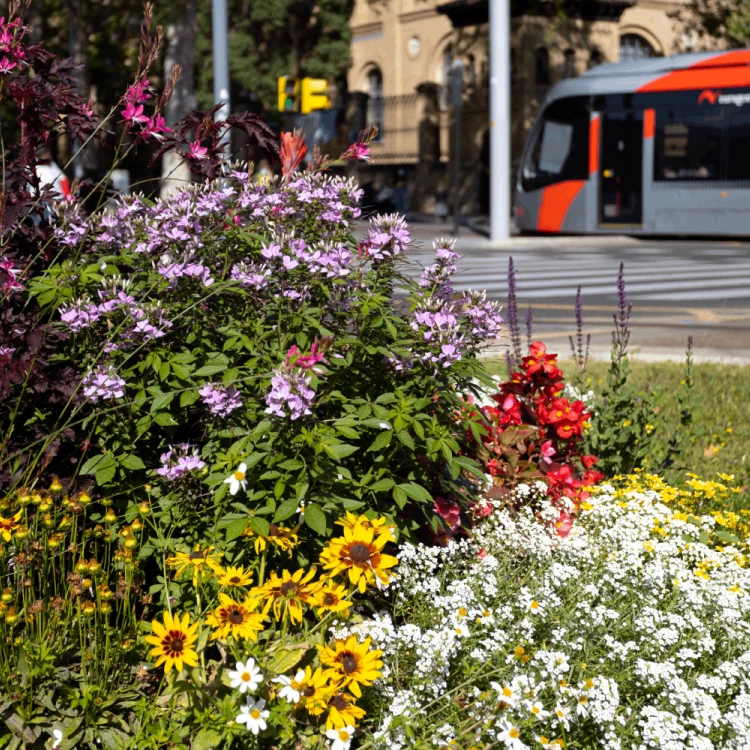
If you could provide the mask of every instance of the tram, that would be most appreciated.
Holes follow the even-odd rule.
[[[597,233],[716,235],[750,235],[750,50],[682,54],[670,57],[600,65],[575,78],[563,80],[551,88],[529,136],[520,167],[515,190],[514,213],[520,230],[547,233]]]

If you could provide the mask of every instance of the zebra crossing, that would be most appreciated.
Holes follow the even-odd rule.
[[[509,256],[513,257],[516,279],[517,296],[520,302],[549,301],[572,302],[580,283],[585,304],[612,304],[616,297],[616,283],[620,262],[624,263],[628,299],[641,305],[697,307],[750,307],[750,244],[733,243],[687,242],[673,241],[645,244],[641,241],[628,240],[619,245],[604,242],[599,247],[569,240],[566,246],[521,247],[517,249],[480,250],[470,246],[467,250],[459,243],[457,249],[462,255],[454,282],[455,290],[484,289],[492,299],[504,300],[507,296],[507,273]],[[419,262],[429,263],[429,253],[422,250],[412,256]]]

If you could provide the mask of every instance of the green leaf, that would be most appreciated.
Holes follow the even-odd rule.
[[[386,478],[378,481],[372,484],[368,489],[374,492],[386,491],[391,489],[395,484],[392,478]]]
[[[191,750],[212,750],[220,745],[224,739],[223,734],[213,729],[204,727],[195,735],[190,744]]]
[[[367,450],[367,452],[377,452],[381,451],[389,445],[392,439],[393,433],[389,430],[385,430],[379,434]]]
[[[358,450],[357,446],[346,444],[340,444],[332,445],[327,443],[322,446],[331,458],[338,461],[352,454]]]
[[[298,507],[298,503],[297,499],[291,499],[283,502],[279,505],[273,517],[273,522],[276,523],[288,519],[296,513]]]
[[[393,488],[392,494],[395,503],[402,509],[406,506],[408,502],[408,498],[405,492],[400,485]]]
[[[327,519],[326,515],[319,506],[314,503],[311,503],[305,506],[304,516],[305,524],[318,534],[323,535],[326,533]]]
[[[198,400],[199,396],[197,390],[188,390],[181,393],[180,398],[180,407],[186,407],[191,405]]]
[[[174,392],[170,392],[161,394],[155,397],[151,405],[150,413],[154,413],[163,409],[171,403],[174,398],[175,394]]]
[[[415,445],[413,440],[411,436],[408,431],[404,430],[397,431],[397,436],[400,442],[404,445],[411,450],[415,450]]]
[[[244,533],[248,525],[248,518],[242,518],[236,519],[227,524],[226,529],[226,541],[230,542],[239,537]]]
[[[176,362],[173,359],[170,364],[173,373],[179,378],[183,380],[189,379],[192,371],[192,368],[183,364]]]
[[[137,456],[133,454],[128,454],[118,458],[120,465],[129,470],[138,470],[145,469],[146,467],[143,461]]]
[[[278,464],[277,463],[277,468],[288,470],[294,470],[302,468],[305,464],[303,462],[297,459],[288,459]]]
[[[212,365],[206,365],[200,368],[193,373],[193,377],[206,377],[220,373],[227,369],[227,366],[224,364],[216,364]]]
[[[270,529],[270,525],[268,521],[264,519],[257,516],[254,516],[250,521],[250,526],[255,533],[265,537],[269,536]]]
[[[98,470],[110,465],[114,465],[115,462],[113,457],[108,454],[99,454],[91,458],[85,463],[81,469],[81,474],[93,474]]]
[[[166,412],[158,412],[154,417],[154,422],[161,426],[172,426],[176,424],[170,413]]]
[[[409,497],[416,501],[429,503],[433,501],[431,494],[423,487],[413,482],[399,484],[398,487]]]
[[[110,481],[114,476],[116,472],[116,464],[113,459],[111,464],[98,469],[95,473],[95,478],[98,485],[103,485]]]
[[[306,648],[302,647],[294,649],[279,649],[273,656],[268,667],[273,673],[280,674],[287,672],[298,664],[306,652]]]

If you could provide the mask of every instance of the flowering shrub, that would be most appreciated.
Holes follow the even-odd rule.
[[[744,748],[750,741],[750,601],[747,596],[750,579],[746,566],[746,536],[734,544],[712,545],[709,538],[722,530],[719,515],[689,515],[672,507],[682,491],[659,484],[657,490],[648,487],[659,480],[631,477],[616,485],[599,487],[582,505],[580,518],[564,539],[530,507],[532,495],[543,519],[554,520],[559,512],[541,482],[515,489],[517,512],[495,502],[495,510],[477,530],[474,539],[437,547],[403,545],[399,553],[399,576],[388,606],[370,619],[338,628],[336,637],[369,637],[382,654],[383,676],[377,681],[379,722],[366,742],[373,748],[458,747],[556,748]],[[691,495],[704,493],[705,488],[687,490]]]
[[[437,242],[435,264],[425,270],[419,285],[410,287],[401,275],[410,234],[402,217],[374,217],[367,238],[358,244],[349,232],[361,191],[350,181],[313,172],[258,184],[237,169],[225,182],[189,188],[151,206],[137,197],[121,199],[113,213],[89,222],[71,209],[58,232],[60,242],[79,242],[81,260],[57,265],[33,283],[36,296],[50,306],[65,337],[65,355],[85,372],[77,397],[58,415],[58,430],[80,420],[88,435],[80,471],[109,492],[126,493],[150,480],[160,501],[154,513],[169,525],[182,512],[181,536],[171,541],[188,543],[206,533],[232,542],[249,527],[261,536],[305,507],[300,521],[320,535],[329,534],[339,513],[367,506],[395,521],[401,532],[412,533],[431,512],[432,494],[456,495],[461,471],[476,465],[460,453],[461,432],[452,417],[457,394],[479,371],[473,356],[486,340],[496,337],[501,320],[495,305],[475,293],[453,298],[450,281],[456,255],[448,241]],[[393,305],[390,298],[398,286],[410,293],[411,310]],[[236,487],[223,479],[239,470],[243,477]]]
[[[548,353],[543,342],[532,342],[529,348],[529,354],[519,362],[519,368],[510,374],[510,381],[499,384],[499,392],[486,394],[482,403],[476,404],[473,397],[469,397],[469,407],[464,410],[470,432],[477,446],[472,453],[482,464],[491,481],[487,494],[488,499],[506,499],[511,502],[518,501],[521,497],[510,492],[517,485],[535,479],[544,479],[548,498],[560,510],[556,523],[559,535],[569,534],[574,516],[589,495],[590,489],[605,476],[593,468],[597,461],[594,455],[582,455],[584,433],[589,427],[590,416],[583,401],[566,397],[562,371],[557,364],[557,355]],[[472,508],[473,516],[487,516],[492,510],[492,506],[484,503]],[[446,520],[449,509],[438,507],[437,512]],[[488,428],[483,425],[481,416],[488,420]]]

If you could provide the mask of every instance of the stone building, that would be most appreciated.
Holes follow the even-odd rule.
[[[356,0],[352,18],[351,66],[348,77],[349,119],[352,129],[368,124],[378,125],[382,134],[372,149],[372,162],[359,175],[364,184],[372,183],[376,191],[383,185],[407,183],[410,210],[443,213],[452,200],[455,177],[449,166],[456,151],[455,120],[457,110],[449,94],[450,76],[462,77],[460,201],[464,212],[481,213],[487,210],[489,192],[488,95],[488,16],[489,0]],[[549,86],[564,77],[577,75],[598,63],[671,54],[698,48],[698,37],[688,32],[684,14],[689,0],[564,0],[561,14],[537,15],[530,8],[550,6],[531,0],[511,1],[512,158],[517,165],[534,116]]]

